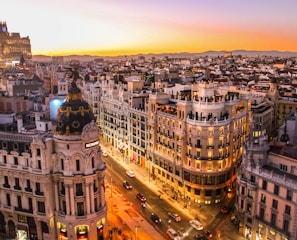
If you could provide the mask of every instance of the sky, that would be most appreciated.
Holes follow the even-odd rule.
[[[23,37],[29,36],[33,55],[43,54],[53,56],[78,54],[83,55],[111,56],[156,53],[172,53],[185,52],[196,53],[211,50],[223,51],[242,50],[260,50],[297,51],[297,0],[291,0],[145,0],[11,0],[4,0],[5,4],[1,3],[0,14],[0,21],[7,22],[8,32],[18,32]]]

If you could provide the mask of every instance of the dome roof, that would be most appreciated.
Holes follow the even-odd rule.
[[[77,86],[75,82],[72,82],[66,100],[59,108],[56,115],[56,121],[55,134],[62,135],[80,135],[84,126],[89,123],[93,120],[95,121],[95,117],[91,108],[89,104],[85,101],[82,98],[80,89]]]

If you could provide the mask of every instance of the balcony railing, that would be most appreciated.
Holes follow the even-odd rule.
[[[36,189],[35,194],[40,196],[44,196],[44,192],[42,192],[37,190]]]
[[[15,211],[24,212],[25,213],[29,213],[33,214],[33,209],[24,209],[20,207],[15,207]]]

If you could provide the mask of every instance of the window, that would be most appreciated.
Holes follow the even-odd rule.
[[[291,211],[291,207],[287,205],[285,207],[285,214],[290,215]]]
[[[92,168],[95,168],[94,159],[94,157],[92,157],[92,162],[91,160],[92,164]]]
[[[34,211],[33,210],[32,198],[28,198],[28,207],[30,211]]]
[[[253,183],[257,182],[256,181],[256,179],[254,175],[251,175],[250,177],[250,181]]]
[[[76,160],[76,171],[80,171],[80,161],[78,160]]]
[[[288,167],[286,166],[288,165],[280,164],[280,170],[283,171],[287,172]]]
[[[26,182],[26,186],[25,191],[32,192],[30,180],[27,179]]]
[[[286,199],[290,201],[292,200],[292,191],[288,189],[287,190],[287,194]]]
[[[18,208],[22,209],[22,203],[21,196],[17,196],[17,204]]]
[[[39,192],[40,192],[41,187],[40,189],[40,183],[37,182],[35,185],[36,185],[36,191]]]
[[[3,157],[3,161],[5,165],[7,163],[7,159],[5,154]]]
[[[244,195],[245,193],[245,187],[242,186],[241,190],[241,194]]]
[[[93,191],[96,192],[97,192],[98,188],[97,190],[96,181],[95,179],[93,182]]]
[[[249,190],[248,191],[248,197],[252,199],[253,199],[253,191]]]
[[[38,169],[42,170],[41,169],[41,160],[39,160],[37,161],[38,165]]]
[[[250,203],[247,203],[247,209],[246,209],[249,214],[251,214],[252,207]]]
[[[272,207],[272,208],[277,209],[278,207],[278,201],[274,199],[273,198]]]
[[[261,201],[262,203],[266,203],[266,195],[262,194],[261,195]]]
[[[11,202],[10,195],[8,194],[6,194],[6,198],[7,206],[11,206]]]
[[[212,196],[212,191],[210,190],[205,190],[205,196]]]
[[[262,184],[262,188],[263,190],[267,190],[267,181],[263,180]]]
[[[64,161],[65,160],[61,159],[61,170],[64,170]]]
[[[260,208],[260,214],[259,218],[262,220],[264,220],[264,216],[265,212],[264,208]]]
[[[279,194],[279,186],[278,185],[274,185],[274,194],[277,195]]]
[[[38,201],[37,200],[37,204],[38,212],[41,213],[45,213],[45,206],[44,202]]]
[[[35,194],[38,195],[44,196],[43,195],[45,194],[41,191],[41,187],[40,183],[37,183],[35,184],[36,188]]]
[[[20,185],[19,178],[15,178],[15,184],[14,188],[18,190],[22,189],[21,188]]]
[[[288,220],[284,220],[283,225],[283,231],[286,233],[290,232],[289,231],[289,221]]]
[[[39,156],[41,155],[41,152],[39,148],[37,149],[36,150],[36,155]]]
[[[63,182],[61,182],[61,194],[64,195],[65,195],[65,186]]]
[[[10,185],[9,184],[8,176],[4,176],[4,185],[6,186]]]
[[[18,158],[16,157],[14,157],[14,165],[18,165]]]
[[[84,203],[82,202],[78,202],[77,205],[77,215],[80,216],[84,216]]]
[[[275,214],[271,214],[271,225],[275,226],[276,222],[276,215]]]
[[[78,183],[77,185],[76,183],[76,196],[83,196],[82,183]]]
[[[99,210],[98,203],[97,202],[97,198],[94,198],[94,200],[95,212],[98,212]]]
[[[66,201],[63,200],[62,203],[62,211],[65,215],[66,211]]]

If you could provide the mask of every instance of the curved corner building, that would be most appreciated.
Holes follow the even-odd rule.
[[[8,132],[0,131],[0,214],[0,235],[15,239],[72,239],[103,239],[103,230],[106,219],[107,206],[105,200],[104,186],[105,166],[101,158],[101,152],[99,142],[99,129],[94,121],[94,117],[91,107],[81,98],[81,92],[73,82],[65,101],[59,108],[56,117],[57,124],[53,133],[49,128],[52,122],[36,121],[36,127],[33,131],[17,132]],[[21,117],[17,117],[18,124],[22,121]]]
[[[168,88],[166,93],[155,92],[149,96],[149,141],[148,154],[151,160],[151,165],[150,169],[152,177],[163,182],[164,190],[170,192],[175,199],[182,198],[185,205],[191,200],[199,204],[210,204],[220,202],[232,197],[235,192],[236,179],[246,137],[249,131],[251,120],[251,105],[247,95],[241,94],[237,91],[232,91],[228,88],[217,88],[213,82],[204,81],[193,85],[180,85],[172,88]]]
[[[95,122],[95,118],[89,104],[83,100],[80,91],[73,81],[66,100],[59,108],[56,117],[57,124],[54,133],[54,146],[55,152],[53,157],[55,162],[53,171],[55,211],[57,231],[59,235],[59,239],[103,239],[103,229],[106,219],[106,205],[104,191],[104,175],[105,165],[100,159],[101,150],[99,144],[99,129]]]

